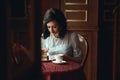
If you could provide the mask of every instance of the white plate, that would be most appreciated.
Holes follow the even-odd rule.
[[[53,63],[58,64],[63,64],[67,63],[67,62],[63,60],[64,61],[57,62],[59,61],[52,61]]]

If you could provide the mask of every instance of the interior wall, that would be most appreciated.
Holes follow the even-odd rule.
[[[7,39],[8,35],[7,37],[7,11],[6,13],[7,6],[6,8],[7,5],[6,0],[0,0],[0,80],[6,80],[7,78],[6,73],[7,75],[7,66],[6,68],[7,64],[7,58],[6,60],[7,56],[8,51],[6,50],[8,50]]]
[[[99,0],[99,30],[98,45],[98,80],[117,80],[113,78],[114,73],[113,66],[117,66],[115,65],[114,65],[113,61],[114,59],[114,55],[117,53],[113,53],[114,51],[114,47],[117,47],[115,46],[114,45],[114,23],[115,25],[114,20],[114,16],[113,12],[115,7],[118,3],[118,0]]]
[[[117,80],[120,80],[120,7],[118,10],[117,23],[117,27],[116,25],[117,29],[117,36],[116,34],[117,38],[117,50],[116,54],[117,58],[117,66],[116,64],[117,68],[116,66],[117,70],[116,68],[117,76]]]

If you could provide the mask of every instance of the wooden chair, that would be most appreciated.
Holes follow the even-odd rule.
[[[33,64],[30,59],[24,51],[16,52],[14,53],[13,49],[11,47],[9,57],[9,66],[10,74],[12,79],[10,80],[29,80],[27,79],[31,78],[32,72],[32,66]]]
[[[79,34],[78,35],[81,45],[82,53],[83,54],[81,64],[82,67],[84,67],[86,61],[88,56],[88,45],[89,47],[87,39],[83,36]]]

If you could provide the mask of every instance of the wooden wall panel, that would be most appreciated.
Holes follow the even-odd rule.
[[[115,75],[116,77],[115,70],[115,65],[113,65],[117,62],[115,61],[114,60],[114,55],[115,57],[116,53],[114,53],[114,48],[115,50],[116,46],[114,47],[115,44],[112,42],[117,41],[114,35],[115,34],[114,29],[117,21],[114,22],[114,16],[117,11],[115,13],[116,8],[120,3],[119,4],[120,0],[99,0],[99,25],[100,23],[99,30],[99,39],[98,44],[99,42],[98,46],[99,44],[98,48],[99,46],[98,53],[98,59],[99,67],[98,74],[99,80],[116,80],[115,77],[116,79]]]
[[[47,9],[52,8],[59,8],[60,7],[59,4],[60,6],[59,0],[42,0],[42,20]]]
[[[71,30],[75,31],[86,37],[86,38],[88,41],[89,49],[87,61],[85,66],[84,70],[87,80],[97,80],[97,54],[98,56],[97,51],[97,47],[98,31],[98,0],[92,0],[94,1],[86,0],[61,0],[61,9],[64,13],[67,19],[68,25],[68,29]]]
[[[74,26],[74,27],[84,26],[88,26],[92,28],[96,28],[97,25],[98,27],[98,1],[96,0],[92,1],[84,0],[61,0],[61,8],[66,16],[67,17],[68,27]],[[73,15],[75,16],[70,16]],[[77,15],[77,19],[76,17]],[[83,28],[85,27],[81,27]]]

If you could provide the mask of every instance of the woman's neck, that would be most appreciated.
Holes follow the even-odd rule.
[[[54,37],[59,38],[59,34],[58,33],[53,35],[56,36]]]

